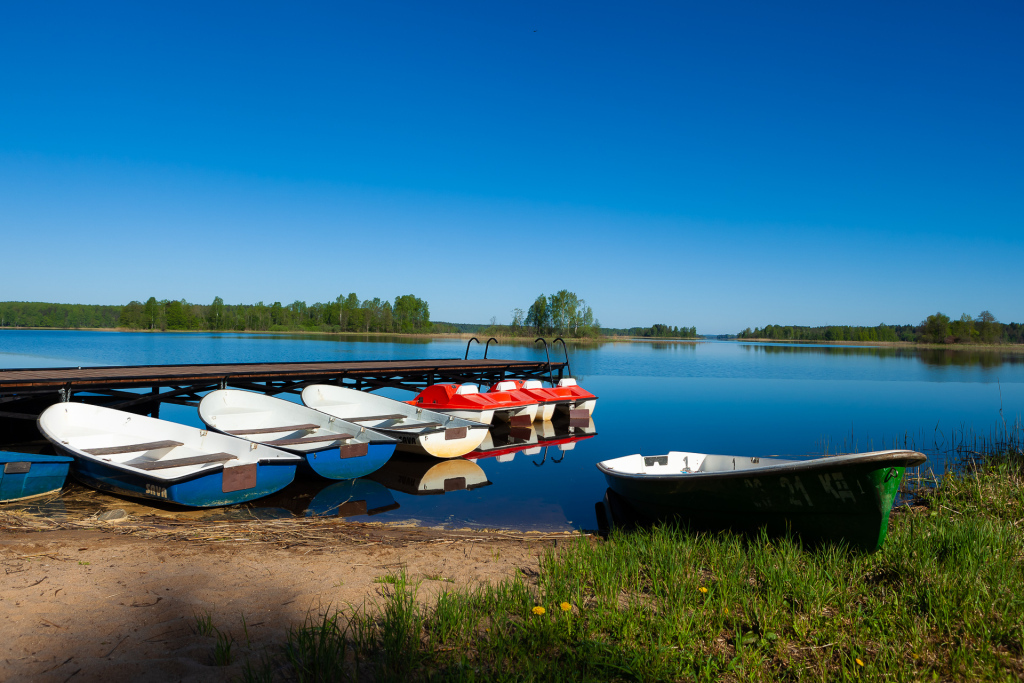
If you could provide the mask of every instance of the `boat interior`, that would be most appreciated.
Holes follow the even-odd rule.
[[[671,451],[667,454],[647,456],[635,454],[603,462],[608,469],[627,474],[660,475],[673,475],[703,472],[718,472],[759,469],[765,467],[800,462],[800,460],[783,458],[773,456],[761,457],[751,457],[724,455],[713,455],[698,453]]]

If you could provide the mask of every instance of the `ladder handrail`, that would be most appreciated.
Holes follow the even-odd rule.
[[[498,344],[498,340],[494,337],[490,337],[487,341],[485,348],[485,352],[483,358],[487,360],[487,355],[489,347],[490,342],[493,341]]]
[[[540,341],[544,343],[545,351],[546,355],[549,374],[549,381],[554,388],[555,384],[553,378],[553,373],[551,365],[550,356],[548,348],[548,342],[542,337],[538,337],[534,343]]]
[[[470,346],[473,341],[475,341],[479,344],[480,343],[478,339],[474,336],[467,342],[466,354],[465,355],[464,360],[468,360],[468,354]]]
[[[567,350],[566,343],[561,337],[559,337],[552,341],[552,345],[559,341],[562,343],[564,355],[565,355],[566,369],[569,377],[572,377],[571,367],[569,361]]]

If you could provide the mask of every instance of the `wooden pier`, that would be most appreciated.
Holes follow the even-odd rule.
[[[415,360],[259,363],[19,369],[0,370],[0,418],[33,420],[49,405],[63,401],[82,401],[114,408],[157,415],[161,402],[196,406],[205,392],[221,388],[236,388],[273,395],[300,392],[305,386],[313,384],[333,384],[363,390],[391,387],[417,392],[434,383],[472,383],[488,385],[505,378],[532,378],[558,382],[568,366],[567,362],[528,361],[491,359],[413,359]]]

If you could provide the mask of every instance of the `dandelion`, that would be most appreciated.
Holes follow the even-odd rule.
[[[532,613],[539,616],[545,614],[545,609],[541,606],[536,606],[532,608]]]
[[[724,614],[727,615],[729,614],[729,609],[730,608],[726,607],[724,609]]]
[[[855,661],[857,665],[862,667],[864,666],[864,662],[860,659],[859,658],[855,658]]]
[[[572,607],[570,603],[566,602],[562,602],[561,604],[560,602],[560,609],[565,612],[567,612],[571,611]]]
[[[702,594],[706,594],[708,591],[708,589],[707,588],[702,586],[698,589]]]

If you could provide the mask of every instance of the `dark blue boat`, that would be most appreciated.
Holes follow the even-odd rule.
[[[42,455],[0,451],[0,502],[10,502],[58,492],[64,485],[72,458],[63,456]]]

